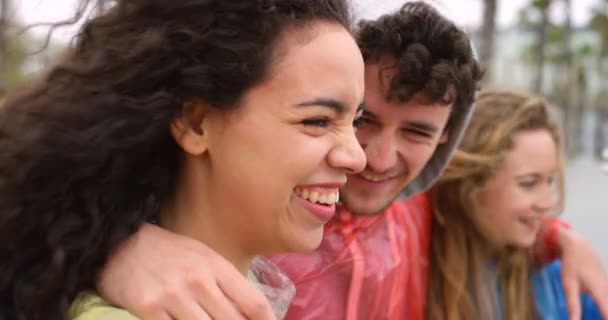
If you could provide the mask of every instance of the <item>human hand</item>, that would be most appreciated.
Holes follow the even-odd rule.
[[[115,251],[102,271],[98,280],[98,291],[106,300],[129,311],[140,318],[148,320],[193,319],[275,319],[270,305],[262,293],[249,284],[248,280],[231,264],[218,254],[201,242],[175,234],[153,225],[146,224]]]

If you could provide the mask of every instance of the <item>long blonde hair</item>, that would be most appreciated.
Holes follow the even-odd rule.
[[[507,320],[524,320],[537,318],[530,282],[531,259],[526,249],[505,248],[495,255],[497,272],[491,272],[488,251],[489,238],[477,222],[481,213],[478,198],[479,192],[501,165],[507,152],[513,147],[513,134],[524,130],[543,129],[549,131],[559,149],[559,168],[556,180],[557,209],[561,209],[563,202],[563,162],[561,154],[559,129],[546,101],[539,97],[507,90],[492,90],[481,93],[476,101],[474,114],[459,147],[441,179],[429,193],[433,209],[433,231],[431,245],[431,267],[429,289],[427,297],[427,320],[487,319],[501,318]],[[499,309],[495,294],[497,283],[500,283],[501,300]]]

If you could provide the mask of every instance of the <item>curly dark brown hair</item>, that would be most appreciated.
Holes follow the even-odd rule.
[[[0,115],[0,269],[0,319],[65,319],[69,305],[79,291],[95,287],[96,277],[114,247],[136,231],[139,226],[157,213],[164,200],[173,189],[180,151],[169,133],[169,123],[180,113],[185,102],[199,99],[217,108],[234,107],[246,91],[266,77],[280,50],[276,44],[279,38],[289,36],[285,29],[304,28],[316,21],[335,23],[350,29],[350,12],[347,0],[116,0],[106,12],[86,22],[67,55],[40,81],[8,99]]]
[[[406,102],[419,92],[423,92],[429,103],[441,102],[447,105],[453,102],[455,110],[469,108],[473,102],[483,72],[476,58],[468,36],[451,21],[444,17],[432,6],[423,2],[408,2],[402,6],[398,12],[384,15],[376,20],[360,22],[357,34],[357,41],[366,62],[376,60],[386,56],[395,58],[398,72],[389,85],[386,98],[388,101],[395,100]],[[449,129],[452,123],[451,117],[447,125]]]

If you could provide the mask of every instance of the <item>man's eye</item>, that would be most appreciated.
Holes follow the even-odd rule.
[[[321,127],[325,127],[329,126],[331,122],[330,119],[326,118],[314,118],[312,119],[307,119],[302,121],[302,124],[306,126]]]
[[[360,118],[356,118],[358,119],[354,119],[353,123],[353,127],[356,128],[357,128],[361,125],[362,121],[362,119]]]
[[[353,126],[356,128],[360,127],[362,125],[367,124],[371,122],[371,120],[365,117],[359,117],[353,121]]]
[[[432,136],[430,133],[423,131],[411,129],[403,129],[403,132],[409,134],[413,134],[419,137],[424,138],[431,138]]]

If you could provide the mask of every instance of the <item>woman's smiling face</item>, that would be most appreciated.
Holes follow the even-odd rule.
[[[341,26],[319,22],[311,28],[286,32],[278,45],[282,53],[271,68],[269,77],[248,91],[235,109],[227,112],[218,111],[209,117],[205,126],[208,147],[202,162],[204,169],[202,188],[215,221],[233,236],[245,242],[250,252],[306,251],[315,249],[320,242],[324,224],[334,215],[339,189],[346,181],[346,175],[361,171],[365,164],[365,156],[355,136],[353,122],[360,111],[364,92],[363,61],[359,50],[351,35]]]

